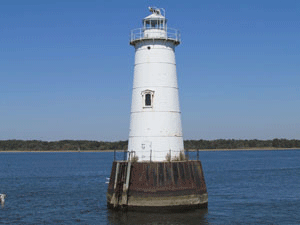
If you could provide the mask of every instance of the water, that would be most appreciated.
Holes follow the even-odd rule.
[[[209,197],[209,205],[207,210],[198,210],[173,214],[169,213],[138,213],[130,212],[126,213],[109,211],[106,207],[106,177],[109,177],[114,153],[0,153],[0,193],[6,193],[7,197],[4,207],[0,209],[0,224],[300,224],[300,150],[286,150],[284,151],[231,151],[199,152],[205,174]],[[192,158],[197,155],[194,153],[190,153]]]

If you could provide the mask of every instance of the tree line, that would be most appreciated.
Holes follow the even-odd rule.
[[[296,140],[294,139],[290,140],[286,139],[276,139],[278,138],[271,140],[259,140],[255,139],[249,140],[242,140],[228,139],[206,140],[188,140],[184,141],[185,150],[186,149],[238,149],[259,148],[300,148],[300,140]]]
[[[120,150],[127,149],[128,141],[108,142],[99,141],[77,140],[71,140],[51,141],[29,140],[0,140],[0,151],[6,150],[7,151],[12,150],[29,151],[59,151],[78,150],[82,151],[87,150],[97,150],[101,151],[106,150]]]
[[[78,150],[82,151],[87,150],[96,150],[100,151],[109,150],[126,150],[128,146],[128,141],[105,142],[101,141],[75,140],[48,141],[32,140],[0,140],[0,151],[8,151],[12,150],[25,151],[59,151]],[[237,149],[260,148],[300,148],[300,140],[292,139],[293,140],[285,139],[261,140],[254,139],[252,140],[218,139],[216,140],[204,140],[185,140],[184,143],[185,149],[189,150],[202,149]]]

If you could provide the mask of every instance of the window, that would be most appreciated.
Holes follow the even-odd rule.
[[[158,28],[158,21],[154,21],[156,20],[152,21],[151,22],[151,28]]]
[[[144,26],[148,29],[150,29],[151,28],[150,21],[146,21],[146,26]]]
[[[152,108],[153,106],[154,91],[150,90],[144,90],[146,91],[142,91],[143,104],[143,108]]]
[[[164,29],[165,27],[165,23],[167,22],[163,19],[146,19],[148,20],[144,20],[144,28],[149,29]]]
[[[151,94],[146,94],[145,97],[145,106],[151,106]]]

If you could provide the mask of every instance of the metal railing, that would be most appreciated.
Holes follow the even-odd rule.
[[[181,41],[181,35],[179,30],[171,28],[167,28],[163,30],[157,29],[152,29],[139,28],[131,30],[130,37],[130,43],[132,43],[139,40],[154,39],[162,39],[176,41],[174,42],[180,43]],[[151,32],[148,37],[148,35],[149,34],[144,31],[151,31]]]
[[[199,160],[199,150],[198,149],[196,150],[189,151],[189,150],[180,151],[176,151],[170,150],[168,154],[169,154],[169,160],[166,159],[166,161],[181,161],[195,160]],[[133,161],[137,160],[135,151],[121,150],[114,150],[114,156],[113,160],[116,161]],[[159,152],[161,151],[156,151],[150,150],[149,155],[150,153],[150,163],[152,160],[152,156],[153,152]],[[175,155],[173,154],[178,155],[174,158],[173,156]],[[185,155],[180,155],[180,154],[184,154]]]

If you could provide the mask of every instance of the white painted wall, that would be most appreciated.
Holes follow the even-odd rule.
[[[177,80],[175,56],[175,45],[179,43],[167,38],[162,29],[159,33],[156,28],[149,30],[145,30],[147,37],[144,34],[144,38],[134,42],[135,52],[134,79],[133,84],[131,114],[128,151],[134,151],[140,161],[149,161],[151,156],[151,161],[165,161],[167,154],[171,154],[172,158],[179,155],[180,151],[184,150],[182,134],[181,118]],[[153,95],[152,103],[152,107],[145,107],[143,95],[143,91],[152,91]]]

